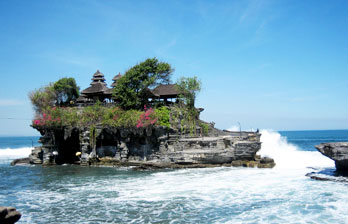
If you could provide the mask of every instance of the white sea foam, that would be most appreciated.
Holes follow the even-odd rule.
[[[346,194],[347,185],[342,183],[314,181],[304,175],[308,172],[307,166],[327,167],[333,163],[315,151],[309,152],[300,151],[296,146],[288,143],[286,139],[278,133],[271,131],[262,131],[262,139],[263,145],[260,153],[275,158],[278,167],[271,169],[222,167],[217,168],[146,171],[142,172],[122,169],[87,167],[52,167],[48,169],[28,169],[31,179],[28,185],[26,173],[19,174],[23,181],[17,182],[25,187],[18,187],[0,195],[0,204],[12,198],[19,201],[13,204],[26,214],[20,221],[24,223],[71,223],[71,216],[81,223],[183,223],[335,223],[346,223],[348,211],[348,194]],[[16,175],[15,171],[7,175]]]
[[[4,149],[0,149],[0,158],[17,158],[26,157],[30,155],[31,151],[34,148],[30,147],[24,147],[22,148],[18,148],[14,149],[8,148]]]
[[[310,167],[334,167],[334,161],[322,155],[316,151],[302,151],[298,149],[295,145],[288,143],[286,137],[282,136],[277,132],[270,130],[261,130],[261,138],[262,146],[259,152],[260,156],[266,156],[270,157],[274,159],[276,163],[276,168],[289,169],[295,168],[296,169]]]

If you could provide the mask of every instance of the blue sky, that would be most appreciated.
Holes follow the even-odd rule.
[[[285,1],[130,1],[94,1],[90,0],[78,1],[32,1],[0,0],[0,118],[15,118],[24,120],[0,119],[0,135],[37,135],[37,132],[29,127],[33,113],[28,97],[28,92],[63,77],[74,77],[82,89],[89,87],[91,75],[98,69],[105,74],[106,80],[110,85],[113,76],[150,57],[155,57],[172,65],[175,69],[173,81],[182,76],[197,76],[202,80],[203,88],[198,97],[197,106],[206,108],[201,117],[207,121],[215,121],[218,128],[230,128],[241,123],[242,129],[263,128],[280,130],[348,129],[348,1]]]

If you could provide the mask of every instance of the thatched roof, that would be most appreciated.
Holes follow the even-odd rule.
[[[93,94],[97,95],[104,94],[108,95],[109,93],[109,88],[108,88],[103,84],[105,83],[98,83],[94,84],[82,91],[81,93],[87,95],[93,95]]]
[[[94,81],[90,84],[93,85],[99,83],[101,83],[106,86],[107,84],[105,82],[104,74],[102,73],[98,70],[93,74],[93,76],[91,80]]]
[[[103,77],[104,79],[104,74],[102,73],[98,70],[93,74],[93,77]]]
[[[143,96],[150,98],[155,98],[160,96],[156,94],[153,92],[153,91],[148,88],[146,88],[143,93]]]
[[[175,98],[180,94],[180,93],[177,88],[175,84],[170,84],[166,85],[161,85],[157,86],[154,90],[151,91],[156,95],[160,97]]]
[[[114,77],[112,80],[115,81],[119,80],[122,76],[119,72],[119,74],[115,76]]]
[[[87,100],[89,99],[85,96],[87,95],[81,94],[80,95],[76,100],[76,102],[79,102],[77,103],[81,102],[80,103],[85,102],[89,101]]]
[[[113,88],[117,85],[117,81],[123,76],[119,73],[118,75],[114,76],[113,80],[112,78],[113,82],[111,85]]]
[[[107,88],[107,90],[103,93],[107,94],[112,95],[113,91],[113,89],[111,88]]]

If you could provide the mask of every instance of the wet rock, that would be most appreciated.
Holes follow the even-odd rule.
[[[235,167],[247,167],[268,168],[272,168],[277,164],[275,164],[273,159],[268,157],[265,157],[261,158],[260,156],[256,156],[255,159],[256,160],[238,160],[232,161],[231,165]]]
[[[17,222],[21,217],[21,213],[17,211],[16,210],[14,207],[6,207],[0,206],[0,223],[3,224],[12,224]]]
[[[18,165],[23,165],[30,164],[30,160],[28,156],[27,158],[24,158],[16,159],[11,162],[11,166]]]
[[[319,152],[320,152],[324,155],[335,161],[335,165],[337,170],[340,171],[348,171],[348,142],[337,142],[333,143],[323,143],[315,146]]]
[[[66,163],[78,163],[82,166],[94,165],[113,166],[124,166],[130,163],[146,164],[144,166],[149,166],[148,163],[157,164],[156,167],[169,168],[231,166],[270,168],[275,165],[273,159],[267,158],[262,158],[255,154],[261,149],[260,133],[254,132],[226,132],[210,127],[213,132],[209,132],[208,136],[201,136],[197,135],[193,136],[170,129],[161,127],[131,128],[112,128],[97,126],[95,135],[92,140],[88,127],[73,130],[51,130],[44,135],[41,139],[42,146],[34,149],[31,157],[31,163],[47,165],[54,164],[58,161],[52,153],[56,151],[60,157],[60,162],[69,161]],[[76,156],[76,152],[81,152],[81,155]],[[70,143],[74,146],[69,149]]]
[[[272,158],[266,157],[264,157],[260,159],[260,163],[263,164],[274,163],[274,160]]]
[[[348,181],[348,177],[344,176],[335,176],[327,175],[315,172],[312,172],[305,175],[308,177],[309,177],[314,180],[325,181],[342,182],[347,183]]]

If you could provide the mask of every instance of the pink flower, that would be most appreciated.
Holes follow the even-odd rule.
[[[143,123],[139,120],[137,126],[136,127],[138,128],[143,127]]]
[[[156,123],[157,121],[157,119],[155,119],[150,122],[151,124],[152,125]]]

